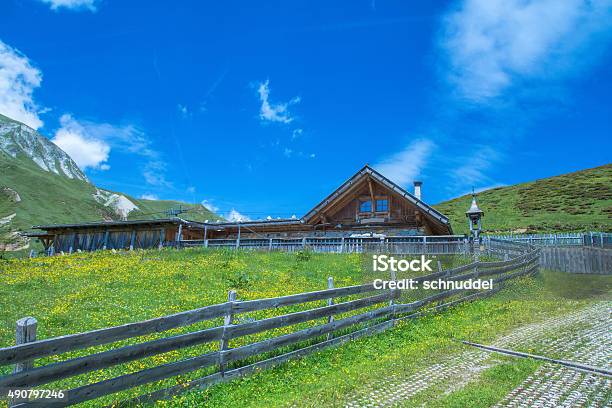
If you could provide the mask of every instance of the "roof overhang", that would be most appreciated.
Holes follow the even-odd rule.
[[[49,231],[61,229],[65,230],[68,229],[73,230],[78,229],[101,228],[111,228],[132,227],[148,225],[153,225],[157,226],[166,225],[177,225],[181,224],[185,226],[192,226],[196,227],[203,226],[203,224],[198,222],[189,221],[176,217],[172,218],[160,219],[139,220],[109,221],[65,224],[39,225],[34,226],[31,228]]]

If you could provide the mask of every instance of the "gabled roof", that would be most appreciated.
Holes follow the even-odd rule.
[[[410,202],[421,210],[423,214],[438,223],[443,225],[448,228],[449,233],[452,233],[450,222],[448,218],[418,198],[384,176],[380,173],[369,166],[370,165],[366,165],[351,177],[310,211],[302,217],[302,220],[307,223],[313,219],[316,215],[326,207],[341,197],[355,185],[359,183],[368,176]]]

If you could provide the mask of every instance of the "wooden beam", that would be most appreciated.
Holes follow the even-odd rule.
[[[161,228],[160,230],[160,234],[159,239],[158,249],[162,249],[164,244],[166,232],[165,228]]]
[[[135,241],[136,237],[136,229],[133,229],[131,233],[130,242],[129,250],[131,251],[134,250]]]
[[[182,224],[179,224],[175,240],[178,241],[182,240]]]
[[[106,229],[104,234],[103,249],[104,250],[106,250],[108,247],[109,231],[110,230]]]
[[[371,203],[371,212],[372,216],[374,216],[376,209],[376,204],[374,192],[373,188],[372,183],[371,177],[367,176],[369,177],[367,178],[370,195]]]
[[[346,191],[341,195],[328,203],[318,212],[321,213],[324,211],[328,214],[333,214],[336,207],[342,207],[353,199],[355,195],[355,191],[360,189],[364,184],[366,180],[361,180],[360,182],[353,185]]]

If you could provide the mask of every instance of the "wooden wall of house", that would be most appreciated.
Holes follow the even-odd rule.
[[[164,242],[176,240],[176,228],[168,228],[157,226],[136,226],[132,228],[111,229],[101,228],[85,230],[78,229],[74,230],[62,230],[52,231],[54,237],[52,245],[55,253],[68,253],[80,251],[92,251],[104,249],[114,249],[118,250],[131,248],[136,249],[158,248],[160,244],[160,239],[164,238]]]
[[[408,202],[398,195],[380,186],[373,183],[373,193],[376,200],[387,198],[388,202],[388,212],[375,211],[377,214],[388,218],[388,223],[399,223],[403,224],[408,228],[414,228],[422,226],[417,220],[415,206]],[[351,224],[356,223],[359,213],[359,206],[361,201],[371,199],[370,189],[366,182],[348,197],[340,201],[337,208],[332,208],[327,214],[327,222],[332,223]]]
[[[415,227],[419,226],[416,217],[416,210],[414,206],[402,199],[396,195],[391,195],[391,201],[390,205],[391,209],[391,219],[395,221],[404,223],[409,226],[413,226]]]

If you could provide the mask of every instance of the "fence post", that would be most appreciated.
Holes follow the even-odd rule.
[[[219,357],[220,371],[222,376],[224,376],[225,367],[224,356],[224,351],[228,349],[229,340],[227,337],[226,328],[233,324],[233,307],[228,314],[224,318],[224,326],[221,340],[220,341],[220,353]],[[236,291],[231,289],[228,293],[228,302],[234,302],[236,299]]]
[[[272,249],[273,244],[273,240],[271,237],[269,240],[269,244],[268,248],[270,252]]]
[[[240,220],[238,222],[237,238],[236,241],[236,248],[240,248],[241,231]]]
[[[165,236],[165,229],[163,228],[161,229],[160,230],[159,239],[158,250],[161,250],[163,247]]]
[[[585,269],[585,273],[593,273],[592,262],[593,255],[594,255],[591,248],[588,248],[585,247],[581,248],[583,256],[583,260]]]
[[[36,341],[37,320],[33,317],[24,317],[16,321],[16,345],[33,342]],[[18,373],[30,370],[33,366],[33,359],[16,364],[12,373]],[[8,403],[8,407],[16,406],[23,401],[15,399],[9,399]]]
[[[342,236],[341,241],[340,253],[343,253],[344,252],[345,242],[345,238],[343,237]]]
[[[442,266],[441,262],[438,258],[437,262],[438,272],[442,272],[443,269]]]
[[[328,289],[333,289],[334,287],[334,282],[333,277],[328,277],[327,281],[327,285]],[[327,302],[328,306],[333,306],[334,302],[333,298],[329,297]],[[335,316],[331,315],[328,318],[328,323],[332,323],[334,321],[334,317]],[[331,333],[328,333],[327,338],[329,340],[333,337],[333,333],[329,332]]]
[[[399,289],[390,289],[391,294],[391,298],[388,305],[392,307],[391,317],[394,322],[395,318],[395,308],[394,303],[395,305],[394,292]],[[390,277],[393,282],[397,281],[396,271],[392,269],[391,269],[390,273]]]
[[[25,317],[20,319],[16,323],[16,345],[33,342],[36,338],[37,320],[33,317]],[[33,367],[33,361],[25,361],[16,364],[13,372],[16,373],[29,370]]]

